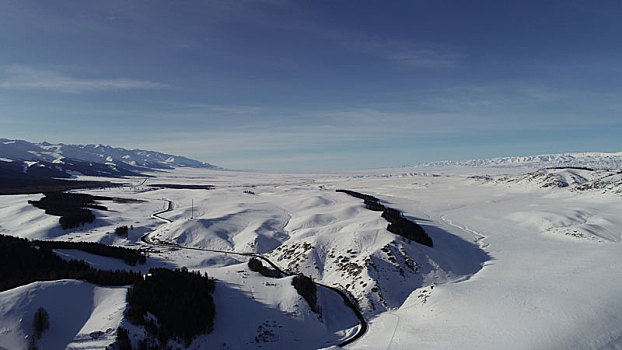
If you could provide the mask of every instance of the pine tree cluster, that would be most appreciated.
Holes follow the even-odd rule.
[[[317,287],[310,278],[301,274],[296,276],[292,280],[292,284],[295,288],[299,295],[303,297],[313,312],[320,314],[320,310],[319,306],[317,302]]]
[[[261,260],[255,257],[253,257],[249,259],[248,265],[250,270],[255,272],[259,272],[262,275],[266,277],[275,278],[279,278],[281,277],[281,273],[279,271],[270,269],[262,264]]]
[[[363,199],[366,208],[373,211],[382,211],[382,217],[386,219],[389,223],[386,229],[389,231],[405,238],[430,247],[433,247],[433,242],[430,236],[426,233],[424,229],[416,223],[405,218],[399,210],[387,207],[380,203],[378,198],[365,194],[349,190],[343,190],[339,189],[335,191],[347,194],[356,198]]]
[[[46,192],[44,198],[37,201],[30,200],[27,202],[38,208],[44,209],[46,214],[60,216],[59,222],[64,230],[65,229],[77,227],[85,223],[93,223],[95,216],[88,208],[100,210],[108,210],[105,206],[94,204],[94,200],[108,200],[112,198],[76,193],[54,192]]]
[[[144,280],[137,281],[128,293],[128,300],[129,308],[125,316],[133,323],[144,326],[150,336],[159,340],[161,344],[166,344],[170,338],[184,343],[187,347],[197,335],[208,333],[213,329],[215,306],[212,296],[215,286],[214,280],[197,272],[190,272],[185,268],[178,270],[172,270],[161,268],[152,268]],[[156,317],[157,322],[148,317],[148,313]]]
[[[144,264],[146,261],[146,257],[145,253],[139,250],[116,246],[112,246],[94,242],[79,242],[57,241],[33,241],[33,244],[37,246],[52,249],[74,249],[97,255],[120,259],[129,265],[134,266],[137,264]]]
[[[37,246],[33,243],[25,239],[9,236],[0,235],[0,292],[36,281],[46,281],[62,279],[75,279],[87,281],[99,285],[129,285],[138,280],[142,280],[142,274],[123,270],[110,271],[93,269],[85,262],[81,260],[64,260],[54,253],[50,247],[42,246]]]

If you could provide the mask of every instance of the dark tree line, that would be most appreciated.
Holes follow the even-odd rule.
[[[144,280],[137,281],[128,293],[128,301],[129,307],[126,316],[130,322],[139,325],[143,325],[151,337],[157,338],[164,346],[171,338],[183,342],[187,347],[197,335],[208,333],[212,331],[215,313],[215,306],[212,296],[215,286],[214,280],[197,272],[190,272],[185,268],[178,270],[172,270],[161,268],[152,268]],[[157,318],[157,323],[146,316],[148,312]]]
[[[253,257],[249,259],[248,265],[250,270],[255,272],[259,272],[262,275],[266,277],[275,278],[279,278],[281,277],[281,273],[279,271],[270,269],[262,264],[261,260],[257,258]]]
[[[75,279],[87,281],[99,285],[129,285],[143,278],[141,274],[122,270],[112,271],[92,269],[86,262],[79,260],[64,260],[54,253],[50,247],[36,245],[25,239],[15,237],[0,235],[0,292],[36,281],[46,281],[62,279]]]
[[[149,184],[148,187],[156,188],[160,188],[181,189],[198,189],[211,190],[215,188],[215,186],[213,185],[205,185],[183,184]]]
[[[100,210],[108,210],[105,206],[94,204],[94,200],[108,200],[112,199],[108,197],[94,196],[86,194],[57,192],[47,192],[43,198],[37,201],[27,201],[37,208],[44,209],[46,214],[60,216],[59,222],[63,229],[77,227],[85,223],[93,223],[95,216],[88,208]]]
[[[139,250],[122,247],[113,246],[92,242],[79,242],[57,241],[33,241],[34,245],[51,249],[75,249],[98,255],[120,259],[129,265],[134,266],[137,264],[144,264],[146,261],[146,257],[145,253]]]
[[[117,187],[121,185],[109,182],[97,181],[86,181],[66,180],[58,179],[61,177],[70,177],[62,171],[55,171],[53,166],[51,167],[41,168],[36,166],[28,168],[29,172],[25,175],[24,170],[24,163],[20,161],[14,162],[0,162],[0,195],[13,194],[31,194],[52,191],[64,191],[74,189],[112,187]],[[53,173],[45,174],[40,174],[32,173],[43,169],[53,170]]]
[[[103,286],[113,286],[132,285],[127,297],[129,306],[125,316],[133,323],[144,326],[150,336],[165,345],[169,339],[176,339],[188,345],[197,335],[210,332],[213,328],[215,308],[212,296],[215,286],[214,280],[195,272],[189,272],[185,267],[178,271],[161,268],[151,269],[145,278],[141,273],[122,270],[111,271],[94,269],[82,260],[64,260],[52,251],[52,247],[66,249],[80,249],[81,245],[97,251],[116,252],[132,251],[131,249],[112,247],[108,251],[103,245],[84,243],[62,242],[32,242],[22,238],[0,235],[0,292],[33,282],[66,279],[76,279]],[[139,349],[155,349],[166,348],[144,341],[139,344]],[[45,317],[41,315],[36,321],[41,332],[45,329]],[[127,332],[117,332],[122,345],[127,346]],[[157,322],[147,317],[147,312],[156,317]]]
[[[356,198],[367,200],[374,202],[379,202],[379,199],[373,196],[353,191],[349,190],[337,189],[336,192],[346,193],[347,194]]]
[[[594,169],[592,168],[587,167],[571,166],[557,166],[555,167],[549,167],[544,169],[548,169],[559,170],[568,169],[585,170],[590,171],[594,171]]]
[[[354,197],[364,200],[365,207],[370,210],[377,211],[382,211],[382,217],[386,219],[389,223],[386,229],[391,232],[424,245],[431,247],[433,247],[433,242],[430,236],[426,233],[424,229],[416,223],[405,218],[400,211],[385,206],[379,202],[379,199],[370,195],[348,190],[339,190],[338,188],[337,192],[345,193]]]
[[[320,314],[320,310],[319,306],[317,302],[317,290],[316,286],[310,278],[304,275],[300,274],[292,278],[292,284],[300,296],[302,296],[308,304],[312,311],[316,313]]]

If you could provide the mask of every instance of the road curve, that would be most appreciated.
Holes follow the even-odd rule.
[[[181,249],[201,251],[205,251],[209,252],[244,256],[255,257],[264,261],[281,274],[289,276],[293,275],[292,273],[284,271],[277,265],[263,255],[252,252],[237,252],[217,250],[204,248],[180,246],[180,244],[163,242],[154,242],[149,239],[149,235],[154,232],[149,232],[141,237],[141,241],[147,244],[157,246],[172,247]],[[356,334],[336,345],[342,347],[350,344],[357,340],[365,334],[368,328],[368,324],[363,315],[346,291],[344,291],[336,287],[313,281],[314,284],[332,290],[341,296],[346,306],[351,309],[359,321],[360,327]],[[167,208],[152,214],[153,217],[169,223],[174,221],[167,218],[162,217],[159,215],[173,210],[173,202],[167,199],[168,204]]]
[[[152,214],[152,217],[159,219],[168,223],[172,223],[174,221],[160,216],[159,215],[172,210],[173,208],[173,202],[169,200],[166,200],[168,204],[166,209],[156,212]],[[149,243],[144,240],[143,239],[144,242]],[[149,235],[147,234],[142,237]]]

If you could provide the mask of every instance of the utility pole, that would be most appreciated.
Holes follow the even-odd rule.
[[[192,200],[192,204],[191,207],[192,205],[191,214],[191,219],[193,219],[193,198]]]

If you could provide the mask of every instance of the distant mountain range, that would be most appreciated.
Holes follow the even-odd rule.
[[[421,166],[437,167],[448,166],[479,167],[506,168],[526,168],[537,169],[555,167],[585,167],[597,169],[618,169],[622,168],[622,152],[614,153],[600,153],[593,152],[589,153],[573,153],[547,154],[531,156],[504,157],[474,160],[454,161],[444,161],[421,164]]]
[[[622,194],[622,171],[618,170],[590,170],[587,168],[549,168],[515,176],[497,178],[498,182],[534,184],[543,188],[567,188],[573,191],[589,191],[608,192]]]
[[[184,157],[146,150],[131,150],[103,145],[74,145],[42,143],[33,143],[22,140],[12,140],[0,138],[0,176],[15,176],[20,173],[35,177],[56,177],[65,178],[78,175],[116,177],[127,176],[139,176],[144,171],[150,171],[180,167],[207,168],[212,169],[219,168],[213,165]]]

